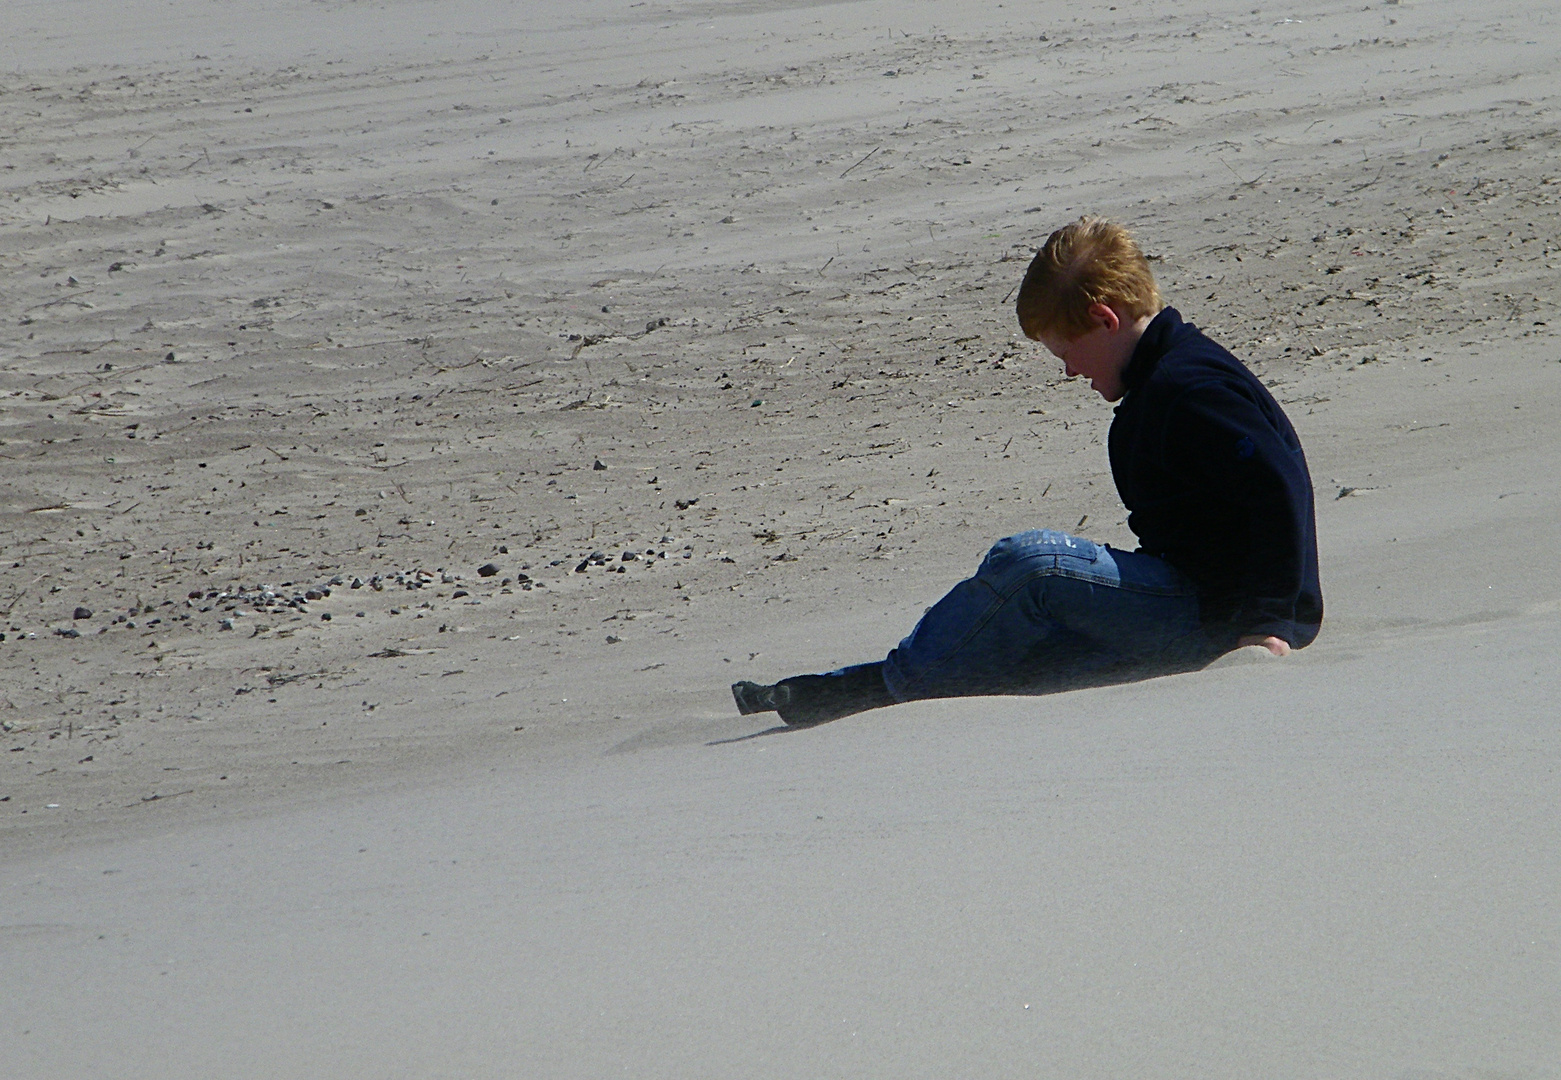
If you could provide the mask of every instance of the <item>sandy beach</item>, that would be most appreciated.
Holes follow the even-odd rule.
[[[490,1076],[1561,1077],[1561,793],[1555,708],[1561,537],[1561,141],[1555,110],[1561,24],[1531,4],[1420,1],[1291,5],[836,2],[586,3],[16,0],[0,16],[0,819],[0,1036],[6,1076]],[[1327,619],[1317,644],[1282,661],[1242,651],[1197,674],[1042,698],[922,702],[793,733],[735,713],[727,685],[879,658],[997,537],[1044,525],[1131,547],[1103,446],[1111,409],[1017,331],[1011,293],[1047,232],[1086,211],[1133,226],[1171,303],[1251,364],[1301,432],[1315,479]]]

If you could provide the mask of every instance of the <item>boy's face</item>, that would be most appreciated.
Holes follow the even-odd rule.
[[[1123,375],[1139,339],[1149,320],[1145,318],[1131,323],[1125,322],[1111,307],[1098,303],[1089,308],[1094,327],[1081,335],[1069,339],[1050,331],[1034,335],[1051,353],[1063,362],[1068,377],[1085,377],[1090,381],[1091,387],[1107,401],[1115,402],[1124,395]]]

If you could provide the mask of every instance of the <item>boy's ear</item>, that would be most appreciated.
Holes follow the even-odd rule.
[[[1120,327],[1122,323],[1120,316],[1111,306],[1098,302],[1092,304],[1088,307],[1087,312],[1093,322],[1099,327],[1103,328],[1109,333],[1115,333]]]

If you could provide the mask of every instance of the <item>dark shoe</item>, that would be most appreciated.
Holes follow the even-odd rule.
[[[739,711],[743,715],[776,711],[775,686],[767,686],[748,681],[739,681],[730,686]]]
[[[786,724],[795,726],[819,724],[861,712],[897,703],[884,684],[881,662],[853,666],[821,675],[802,675],[783,679],[771,689],[770,699]]]

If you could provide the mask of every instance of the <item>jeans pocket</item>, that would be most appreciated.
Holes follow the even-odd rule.
[[[1068,570],[1085,571],[1100,559],[1101,549],[1092,541],[1053,530],[1031,530],[999,540],[990,548],[977,573],[978,577],[989,581],[1005,578],[1016,573],[1027,574],[1036,570]]]

